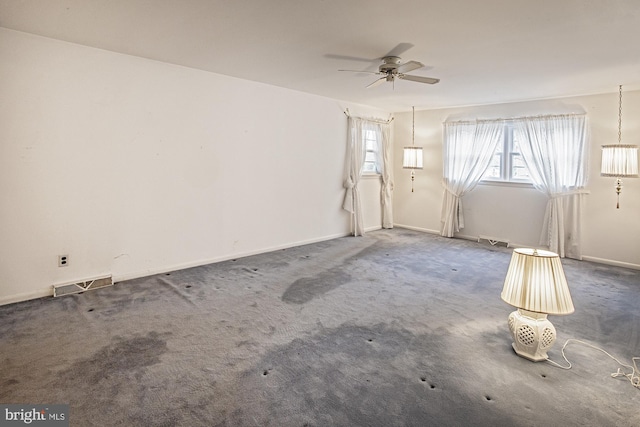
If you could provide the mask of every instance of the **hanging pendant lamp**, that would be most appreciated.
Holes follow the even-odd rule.
[[[621,128],[622,106],[622,84],[619,87],[619,108],[618,131],[618,144],[604,145],[602,147],[601,176],[614,177],[616,178],[617,209],[619,209],[619,198],[622,188],[622,177],[638,177],[638,145],[625,145],[621,143]]]
[[[414,188],[415,172],[416,169],[423,169],[423,148],[415,146],[415,107],[412,107],[413,120],[412,123],[412,146],[405,146],[403,152],[403,169],[411,169],[411,191],[414,192]]]

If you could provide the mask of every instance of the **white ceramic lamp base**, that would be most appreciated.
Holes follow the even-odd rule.
[[[547,314],[532,312],[522,309],[518,309],[510,314],[508,320],[509,327],[514,341],[512,347],[519,356],[526,358],[532,361],[542,361],[547,359],[547,352],[552,346],[556,339],[556,331],[553,325],[547,318]]]

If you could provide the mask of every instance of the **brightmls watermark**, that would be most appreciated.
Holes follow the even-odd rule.
[[[0,404],[0,426],[22,426],[51,427],[69,427],[69,404],[53,404],[49,405],[37,404]]]

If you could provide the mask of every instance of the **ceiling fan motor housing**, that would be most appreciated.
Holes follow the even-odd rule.
[[[385,73],[392,72],[396,70],[400,64],[401,60],[401,58],[396,56],[390,56],[382,58],[383,63],[379,67],[379,71]]]
[[[365,87],[369,88],[376,87],[385,81],[392,82],[397,78],[421,83],[434,84],[439,82],[439,79],[405,74],[408,72],[424,67],[423,63],[416,61],[409,61],[401,65],[401,58],[397,56],[386,56],[381,58],[382,62],[378,72],[364,71],[366,73],[382,75],[377,80]],[[360,72],[356,70],[338,70],[343,71]]]

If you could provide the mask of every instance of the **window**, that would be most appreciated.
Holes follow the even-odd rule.
[[[502,143],[498,145],[490,164],[483,176],[481,181],[496,181],[526,183],[532,182],[527,168],[520,151],[520,142],[515,138],[512,124],[505,124],[504,139]]]
[[[363,168],[363,173],[368,174],[380,174],[382,169],[380,163],[380,139],[377,131],[368,129],[363,132],[364,143],[366,152],[365,157],[365,162]]]

